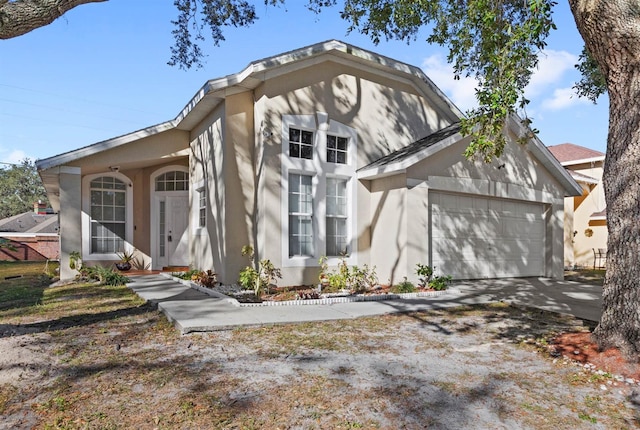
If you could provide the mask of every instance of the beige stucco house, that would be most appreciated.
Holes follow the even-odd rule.
[[[436,266],[437,272],[459,278],[530,276],[563,277],[563,197],[581,194],[581,188],[539,140],[533,139],[526,145],[509,145],[501,159],[490,164],[465,160],[462,154],[469,141],[458,132],[461,113],[419,68],[334,40],[253,62],[239,73],[207,82],[173,120],[37,162],[38,169],[60,218],[63,278],[74,276],[66,264],[70,251],[80,250],[85,263],[109,263],[117,259],[115,251],[134,247],[154,269],[179,265],[215,270],[222,282],[233,283],[247,260],[241,254],[242,246],[252,244],[260,258],[268,258],[282,270],[281,286],[317,283],[320,257],[326,255],[333,266],[344,253],[349,264],[375,266],[381,282],[413,279],[416,262]],[[504,131],[512,141],[524,132],[515,117]]]
[[[596,256],[599,250],[606,250],[608,234],[606,219],[606,205],[602,180],[604,165],[605,155],[601,152],[570,143],[551,146],[548,148],[573,177],[582,186],[582,195],[565,198],[564,243],[565,243],[564,264],[568,267],[601,267],[607,264],[604,255]]]

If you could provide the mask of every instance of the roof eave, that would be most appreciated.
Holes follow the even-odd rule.
[[[603,162],[605,159],[605,155],[601,156],[575,160],[570,160],[561,162],[559,163],[563,166],[568,166],[581,164],[585,164],[599,162]]]
[[[79,159],[105,151],[131,142],[143,138],[164,132],[175,128],[175,121],[172,120],[124,135],[103,141],[55,156],[44,159],[38,160],[35,163],[38,170],[46,170],[73,162]]]

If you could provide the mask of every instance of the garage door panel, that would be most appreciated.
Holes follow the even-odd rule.
[[[458,279],[529,276],[542,276],[544,272],[544,245],[545,223],[543,215],[543,205],[530,203],[480,197],[439,193],[430,194],[432,230],[432,264],[439,274],[449,274]]]

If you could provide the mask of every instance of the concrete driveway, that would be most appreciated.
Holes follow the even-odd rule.
[[[543,278],[525,278],[481,280],[455,282],[445,294],[439,296],[396,300],[308,305],[249,307],[237,307],[226,300],[209,296],[156,273],[155,275],[132,276],[128,286],[144,299],[155,304],[181,332],[226,330],[241,326],[256,326],[269,324],[346,319],[403,312],[408,312],[475,304],[482,304],[500,301],[574,315],[579,318],[597,322],[600,318],[601,308],[602,287],[568,281],[560,281]]]

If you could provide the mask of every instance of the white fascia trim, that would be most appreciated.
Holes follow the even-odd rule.
[[[176,123],[172,120],[124,135],[100,142],[72,151],[52,157],[36,161],[37,170],[44,170],[52,168],[92,155],[147,137],[155,135],[175,128]]]
[[[599,181],[595,179],[586,177],[587,176],[582,176],[580,177],[574,177],[574,180],[576,180],[576,182],[581,183],[593,185],[595,185],[599,184]]]
[[[568,166],[582,164],[586,164],[594,162],[604,162],[605,158],[604,154],[603,156],[600,156],[582,159],[565,161],[560,163],[563,166]]]
[[[382,166],[375,166],[370,168],[362,169],[357,172],[357,178],[367,180],[380,178],[406,172],[406,169],[436,153],[458,142],[463,138],[460,133],[456,133],[453,135],[448,137],[433,145],[429,146],[407,158]]]
[[[6,238],[11,237],[24,238],[47,237],[57,237],[60,235],[57,233],[34,233],[14,232],[0,232],[0,237]]]
[[[578,196],[582,195],[582,188],[570,174],[553,155],[549,149],[544,145],[535,134],[531,139],[528,140],[528,145],[534,155],[564,187],[566,192],[566,196]],[[514,114],[509,117],[507,124],[517,136],[521,136],[531,131],[525,129],[521,122],[520,118]]]
[[[607,220],[606,216],[593,216],[589,218],[591,219],[589,220],[598,221],[605,221]]]

